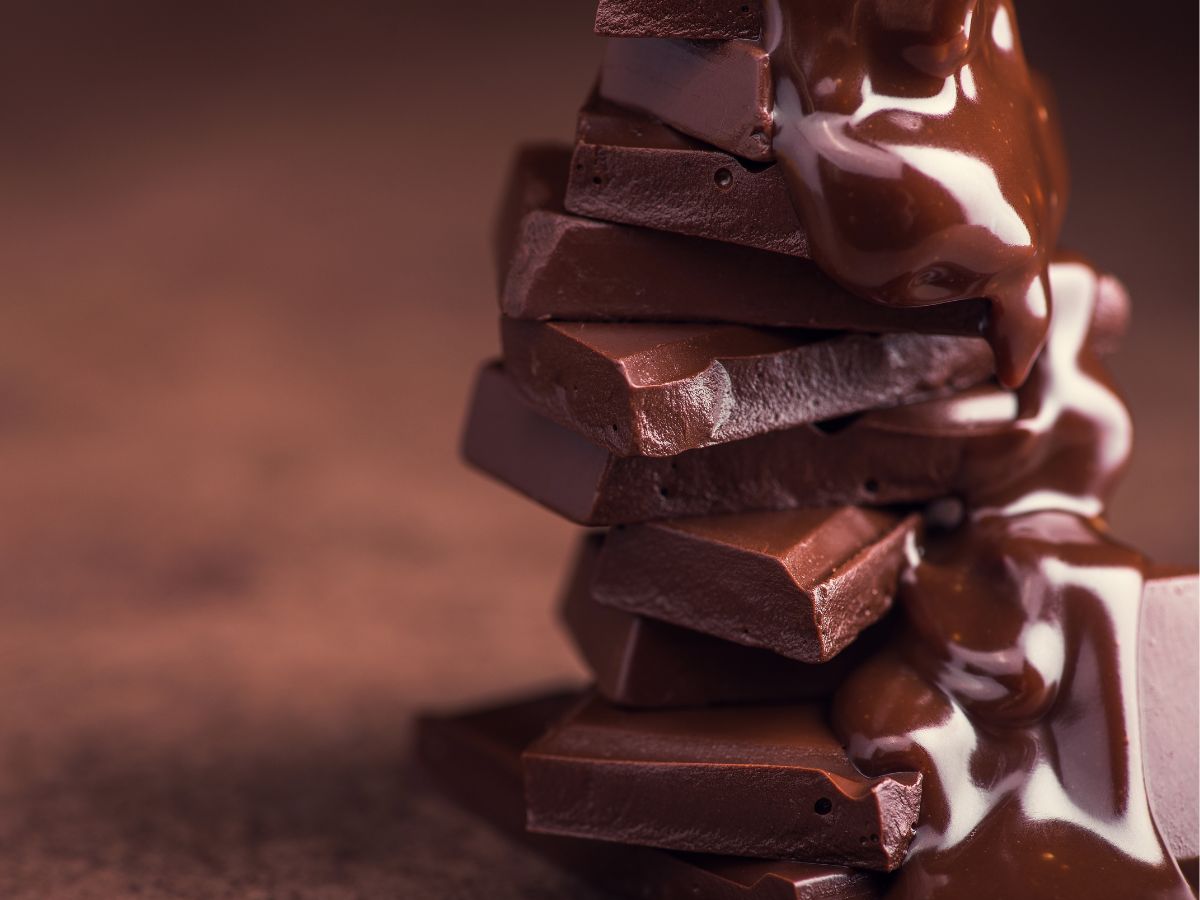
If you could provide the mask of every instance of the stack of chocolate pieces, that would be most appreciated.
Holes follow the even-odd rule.
[[[590,691],[421,723],[421,748],[430,768],[464,801],[587,877],[639,897],[874,897],[905,859],[921,809],[922,774],[909,770],[867,778],[828,727],[828,700],[843,678],[887,638],[896,586],[923,529],[952,524],[978,476],[973,448],[1007,432],[1019,412],[1016,394],[997,385],[992,350],[980,336],[990,309],[983,299],[904,309],[877,305],[848,293],[818,270],[770,150],[770,105],[744,101],[769,89],[769,69],[759,44],[760,4],[604,1],[596,28],[611,37],[596,90],[580,114],[575,147],[529,146],[517,158],[497,231],[502,356],[479,374],[463,444],[470,463],[575,523],[588,526],[561,607],[562,621],[595,679]],[[1102,278],[1088,340],[1097,352],[1113,350],[1125,326],[1128,304],[1118,281]],[[1195,580],[1175,577],[1152,583],[1153,608],[1195,615]],[[1151,676],[1170,684],[1195,657]]]

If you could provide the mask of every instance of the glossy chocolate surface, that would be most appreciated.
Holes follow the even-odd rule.
[[[1105,536],[1105,502],[1127,461],[1133,436],[1129,415],[1097,359],[1096,311],[1120,286],[1055,247],[1066,199],[1066,172],[1053,109],[1023,58],[1010,0],[895,3],[888,0],[767,0],[761,46],[770,58],[773,164],[747,162],[648,118],[593,102],[582,115],[564,202],[570,212],[815,260],[831,278],[863,299],[905,309],[983,297],[991,305],[984,329],[1007,391],[985,385],[945,398],[767,434],[663,458],[591,456],[540,421],[523,418],[502,373],[488,375],[490,398],[468,432],[468,451],[492,471],[599,521],[637,521],[761,508],[812,507],[845,490],[844,502],[927,501],[928,531],[901,574],[888,640],[835,691],[831,726],[856,767],[872,777],[919,771],[925,782],[910,848],[880,837],[884,868],[898,868],[885,890],[889,898],[1191,897],[1171,849],[1187,858],[1166,796],[1169,777],[1146,776],[1150,743],[1140,728],[1145,697],[1138,647],[1144,587],[1153,571],[1141,555]],[[531,756],[530,819],[569,833],[677,846],[712,834],[700,812],[721,809],[726,852],[825,853],[829,847],[780,848],[785,823],[759,798],[749,817],[713,772],[761,756],[776,771],[787,764],[760,737],[781,708],[714,708],[689,716],[622,712],[596,702],[555,729]],[[644,44],[617,45],[607,92],[731,150],[767,159],[752,142],[765,122],[761,69],[746,48]],[[784,717],[797,746],[823,747],[815,715]],[[689,92],[688,82],[713,84],[710,108]]]
[[[740,644],[763,648],[806,663],[828,662],[889,609],[899,575],[916,540],[917,516],[903,518],[883,511],[849,507],[824,507],[667,521],[611,530],[592,585],[594,597],[605,605],[662,620]]]
[[[521,319],[587,321],[617,320],[735,322],[754,325],[874,332],[907,331],[926,334],[979,335],[985,324],[987,301],[971,300],[902,310],[857,298],[824,275],[812,261],[716,241],[585,218],[567,213],[562,203],[571,161],[571,149],[554,145],[535,145],[522,148],[514,165],[496,234],[500,305],[505,315]],[[1123,329],[1124,312],[1113,319],[1118,332]]]
[[[812,261],[731,244],[580,217],[565,212],[563,198],[570,165],[570,150],[554,144],[522,147],[515,163],[496,233],[501,309],[509,317],[539,320],[600,321],[611,320],[736,322],[741,324],[883,333],[902,331],[924,334],[978,335],[985,329],[989,303],[979,298],[921,307],[894,308],[855,297],[823,274]],[[1099,354],[1113,351],[1128,327],[1129,300],[1119,282],[1107,275],[1102,281],[1091,341]]]
[[[593,697],[569,713],[523,753],[528,827],[534,831],[692,851],[834,863],[885,871],[896,868],[903,859],[920,802],[921,776],[909,771],[865,779],[848,760],[841,745],[825,723],[821,707],[804,705],[716,707],[702,710],[628,711]]]
[[[1131,433],[1127,412],[1088,349],[1083,326],[1100,288],[1096,274],[1080,260],[1055,266],[1052,276],[1057,302],[1047,347],[1019,394],[1020,411],[1009,436],[973,446],[967,520],[942,535],[931,535],[920,563],[902,577],[897,602],[905,626],[898,638],[851,677],[834,698],[834,723],[856,763],[867,773],[907,766],[920,769],[929,778],[911,854],[888,892],[889,897],[965,898],[985,894],[1038,898],[1090,896],[1188,897],[1191,893],[1154,825],[1146,788],[1139,713],[1138,630],[1146,562],[1139,554],[1106,538],[1095,519],[1128,457]]]
[[[590,671],[602,696],[621,706],[661,708],[743,702],[794,701],[828,698],[854,668],[880,645],[888,630],[885,624],[873,626],[858,634],[852,643],[826,664],[805,664],[771,652],[736,643],[601,604],[595,599],[592,586],[604,537],[594,533],[584,538],[560,607],[563,622]]]
[[[531,833],[525,830],[525,808],[520,756],[522,750],[540,736],[579,699],[573,694],[550,694],[484,710],[449,716],[424,717],[418,724],[418,753],[441,787],[468,809],[506,831],[515,840],[588,881],[637,900],[801,900],[870,900],[879,896],[879,877],[867,871],[802,862],[759,860],[658,850],[646,847]]]
[[[595,23],[596,34],[637,37],[671,37],[716,40],[739,38],[756,38],[761,34],[763,12],[761,0],[616,0],[599,0]]]
[[[993,363],[988,346],[979,338],[902,334],[874,335],[756,329],[731,325],[632,323],[539,323],[503,318],[500,329],[506,371],[528,401],[543,414],[621,456],[666,456],[858,412],[914,402],[979,384],[992,375]]]
[[[828,273],[860,295],[893,305],[919,305],[983,295],[994,303],[988,334],[996,350],[1002,380],[1013,387],[1024,379],[1044,339],[1050,321],[1051,297],[1045,274],[1065,209],[1067,181],[1065,156],[1047,91],[1031,74],[1023,55],[1010,0],[961,0],[896,3],[885,0],[768,0],[764,41],[775,76],[774,149],[818,262]]]

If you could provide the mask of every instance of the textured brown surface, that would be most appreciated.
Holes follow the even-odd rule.
[[[703,853],[824,863],[891,872],[900,865],[915,832],[923,781],[919,772],[899,771],[868,778],[860,774],[825,721],[825,710],[820,704],[744,705],[668,710],[623,710],[593,695],[560,719],[522,754],[528,829],[532,831]]]
[[[518,23],[502,3],[461,8],[453,66],[434,80],[429,67],[446,56],[444,6],[399,4],[70,3],[57,0],[8,8],[0,55],[5,134],[0,151],[0,584],[0,896],[59,897],[586,898],[590,893],[450,807],[407,762],[408,716],[421,705],[472,701],[576,673],[551,611],[573,529],[457,463],[453,450],[476,362],[495,351],[494,288],[487,234],[513,144],[521,138],[568,137],[599,52],[588,3],[533,2]],[[1192,24],[1169,25],[1166,7],[1143,39],[1128,17],[1089,5],[1079,22],[1055,3],[1063,48],[1083,46],[1079,30],[1114,29],[1132,41],[1179,37],[1177,94],[1134,95],[1140,83],[1103,53],[1057,64],[1064,78],[1083,65],[1102,77],[1094,99],[1066,93],[1063,105],[1076,166],[1071,241],[1127,279],[1134,299],[1134,332],[1113,363],[1129,387],[1139,426],[1139,452],[1116,511],[1115,530],[1169,561],[1195,559],[1195,147],[1186,129],[1159,141],[1154,182],[1129,177],[1128,155],[1146,147],[1147,115],[1194,107]],[[1055,42],[1026,40],[1032,56]]]

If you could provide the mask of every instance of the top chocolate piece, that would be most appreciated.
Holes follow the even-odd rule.
[[[765,163],[775,158],[772,144],[774,93],[769,54],[755,42],[742,41],[710,42],[633,38],[608,40],[600,74],[598,94],[605,99],[656,117],[678,130],[743,158]]]
[[[599,0],[594,29],[597,34],[632,37],[668,37],[717,40],[758,37],[761,32],[763,20],[762,0],[747,0],[740,2],[725,0]]]

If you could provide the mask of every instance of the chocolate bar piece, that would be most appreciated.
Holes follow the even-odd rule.
[[[923,307],[899,308],[868,302],[846,291],[824,275],[812,261],[721,242],[584,218],[564,212],[563,194],[570,165],[570,149],[556,144],[524,147],[517,157],[496,235],[501,310],[511,318],[583,321],[623,320],[669,322],[703,321],[814,329],[978,336],[986,325],[988,303],[974,299]],[[1129,299],[1115,277],[1102,277],[1093,331],[1093,346],[1099,353],[1112,351],[1128,327]]]
[[[622,710],[596,697],[583,702],[523,753],[528,827],[533,831],[689,851],[764,858],[787,858],[891,871],[900,865],[911,840],[920,804],[922,775],[908,771],[870,779],[856,771],[816,705],[732,706],[693,710]]]
[[[671,37],[718,40],[741,38],[757,38],[761,32],[763,19],[762,0],[746,0],[742,2],[727,0],[599,0],[595,23],[595,32],[604,35]]]
[[[663,458],[618,457],[537,413],[523,399],[498,363],[484,367],[478,379],[462,447],[467,461],[574,522],[587,525],[630,524],[660,519],[772,509],[848,504],[880,505],[931,500],[954,492],[963,471],[965,451],[971,442],[1005,429],[1007,422],[944,433],[907,406],[895,409],[893,419],[875,428],[871,412],[853,421],[806,425]],[[1015,414],[1013,395],[997,389],[974,390],[956,398],[948,415],[971,416],[977,408],[989,416],[997,411]]]
[[[539,323],[504,318],[501,327],[505,370],[529,402],[543,414],[621,456],[666,456],[856,412],[918,401],[978,384],[993,374],[992,352],[981,338],[907,334],[873,335],[754,329],[729,325],[625,323]]]
[[[594,533],[585,537],[561,607],[561,614],[572,639],[595,678],[598,691],[608,700],[622,706],[658,708],[742,702],[796,701],[828,697],[857,665],[878,647],[889,632],[888,621],[869,627],[830,662],[812,665],[604,605],[593,597],[592,582],[605,536]]]
[[[645,38],[612,38],[607,42],[598,85],[599,96],[614,103],[648,114],[691,136],[740,157],[761,162],[774,160],[772,141],[773,85],[769,55],[756,41],[698,41]]]
[[[575,216],[564,211],[563,200],[572,151],[555,144],[523,147],[516,160],[496,232],[500,306],[506,316],[525,319],[737,322],[754,325],[874,332],[902,331],[929,334],[979,335],[989,314],[987,301],[975,299],[923,307],[897,308],[866,301],[836,285],[810,260],[714,241]]]
[[[536,834],[525,831],[525,809],[519,753],[578,700],[575,695],[558,694],[452,717],[424,717],[418,722],[417,737],[419,756],[442,788],[466,808],[491,822],[525,845],[569,871],[604,888],[641,900],[871,900],[882,895],[879,876],[855,869],[789,861],[767,861],[671,852],[643,847]]]
[[[810,254],[808,239],[796,213],[781,169],[776,164],[756,165],[744,164],[732,155],[688,137],[651,118],[593,100],[580,114],[565,204],[570,213],[721,241],[807,258]]]
[[[919,524],[918,516],[900,517],[884,511],[847,506],[787,510],[667,521],[614,529],[607,538],[592,586],[593,595],[602,604],[667,622],[747,646],[763,648],[807,664],[829,661],[890,608],[908,545]]]
[[[1148,579],[1144,592],[1138,652],[1139,686],[1146,783],[1152,810],[1161,835],[1195,889],[1200,871],[1200,803],[1200,653],[1197,646],[1197,634],[1200,629],[1200,577],[1193,573]]]

